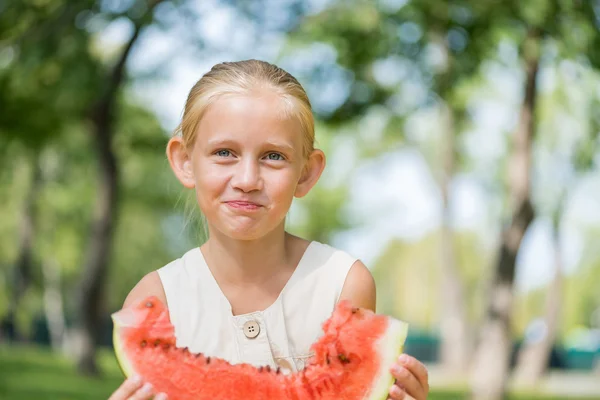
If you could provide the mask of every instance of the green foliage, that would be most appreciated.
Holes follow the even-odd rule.
[[[439,321],[440,305],[443,300],[440,296],[440,260],[441,250],[439,233],[433,233],[414,242],[392,241],[375,263],[372,270],[378,287],[378,308],[380,312],[395,316],[408,322],[417,329],[430,330],[437,330],[437,321]],[[468,232],[458,232],[455,237],[455,244],[457,252],[457,266],[465,287],[469,320],[474,324],[479,320],[482,312],[485,296],[482,276],[488,268],[488,264],[492,258],[475,234]]]
[[[124,103],[122,107],[122,117],[118,122],[116,138],[117,154],[123,167],[122,184],[122,198],[115,238],[115,246],[110,272],[107,307],[113,310],[120,307],[127,293],[144,274],[162,266],[178,255],[167,238],[164,220],[174,213],[183,213],[176,204],[180,194],[180,186],[171,173],[164,152],[167,136],[152,114],[138,106]],[[74,306],[70,301],[73,288],[78,280],[85,249],[96,181],[95,157],[89,137],[84,129],[74,127],[46,144],[38,160],[43,172],[41,191],[36,203],[35,265],[45,260],[53,260],[60,268],[67,310],[72,310]],[[3,170],[1,189],[8,201],[0,212],[5,214],[0,223],[0,265],[2,293],[10,293],[10,288],[6,286],[11,263],[16,257],[18,223],[22,214],[22,200],[31,182],[31,161],[18,152],[12,152],[10,167]],[[29,320],[41,311],[40,296],[35,310],[23,314]],[[36,285],[39,291],[43,285],[39,271],[36,267]],[[5,312],[5,301],[0,298],[0,316]]]
[[[479,98],[489,98],[494,87],[490,83],[490,68],[500,68],[522,78],[523,59],[541,51],[542,71],[557,74],[554,90],[538,92],[536,157],[540,157],[536,166],[543,174],[534,175],[537,205],[542,216],[563,202],[555,187],[578,176],[561,172],[573,168],[580,172],[591,169],[598,154],[597,73],[588,67],[597,65],[599,44],[598,2],[552,0],[502,1],[493,0],[440,2],[433,0],[412,0],[397,6],[384,6],[385,2],[354,0],[332,2],[326,9],[305,19],[289,38],[289,54],[317,43],[329,45],[334,53],[335,65],[324,63],[315,67],[312,78],[318,80],[331,68],[341,68],[348,80],[339,85],[349,85],[348,94],[337,108],[321,115],[325,122],[338,129],[339,134],[354,134],[362,157],[375,157],[404,145],[418,146],[436,176],[441,168],[442,133],[447,128],[440,110],[447,106],[454,117],[454,129],[457,136],[456,152],[458,169],[474,169],[478,168],[462,146],[461,137],[474,126],[473,115]],[[382,309],[412,320],[419,326],[432,327],[436,322],[437,301],[428,301],[415,305],[414,298],[429,299],[435,295],[438,261],[436,240],[429,237],[411,245],[392,242],[374,267],[380,289],[379,304]],[[493,254],[477,255],[478,245],[458,244],[460,263],[469,294],[470,316],[475,322],[484,300],[484,273],[494,259]],[[502,155],[498,164],[482,172],[489,196],[503,198],[508,160]],[[382,139],[375,134],[376,141],[362,142],[363,131],[359,122],[373,118],[374,110],[388,123]],[[521,327],[539,311],[541,296],[532,296],[536,299],[519,318]],[[417,138],[405,122],[428,121],[426,132]],[[572,140],[576,130],[578,140]]]
[[[118,10],[101,2],[49,0],[13,2],[5,6],[0,14],[0,35],[3,39],[0,51],[0,143],[1,158],[0,193],[8,199],[0,213],[6,216],[0,223],[0,285],[3,293],[11,293],[9,281],[18,246],[19,223],[23,217],[22,203],[32,186],[32,171],[39,168],[42,172],[34,209],[34,293],[38,293],[37,300],[27,301],[29,311],[19,314],[26,326],[41,309],[40,293],[44,284],[39,266],[46,261],[59,267],[67,317],[76,309],[71,299],[82,269],[84,252],[88,244],[89,230],[98,179],[95,145],[90,134],[90,111],[105,90],[114,59],[105,55],[111,51],[97,49],[95,34],[111,21],[124,17],[138,23],[145,13],[145,2],[133,2]],[[166,239],[164,219],[179,211],[175,208],[180,191],[166,163],[165,146],[168,138],[154,114],[132,101],[129,93],[123,90],[117,93],[118,118],[115,124],[113,149],[121,166],[119,216],[116,229],[116,243],[111,261],[111,278],[116,284],[109,284],[107,308],[114,309],[120,306],[126,294],[142,275],[161,266],[174,257],[173,244]],[[0,299],[0,317],[5,314],[6,300]]]
[[[596,228],[589,231],[579,272],[567,281],[566,289],[564,319],[564,323],[561,327],[561,333],[566,334],[571,330],[578,326],[598,329],[600,321],[593,321],[591,316],[600,314],[600,294],[598,290],[598,282],[600,282],[600,253],[597,246],[597,241],[600,236],[600,229]]]
[[[97,78],[98,67],[88,50],[89,32],[69,24],[92,3],[88,1],[72,2],[57,0],[43,2],[26,1],[20,2],[10,2],[0,15],[0,34],[4,40],[4,45],[0,49],[0,105],[3,111],[0,115],[0,136],[23,142],[30,148],[39,148],[48,140],[57,135],[71,122],[83,117],[101,83]]]

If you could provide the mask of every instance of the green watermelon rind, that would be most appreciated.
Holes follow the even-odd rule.
[[[379,341],[376,346],[381,360],[381,368],[379,373],[377,374],[378,380],[373,383],[371,392],[366,399],[371,400],[386,400],[389,396],[389,391],[394,382],[394,378],[389,371],[403,351],[404,346],[408,333],[408,324],[402,321],[390,318],[390,325],[387,329],[385,334]]]
[[[128,360],[122,344],[121,339],[119,335],[119,323],[113,319],[114,328],[113,331],[113,344],[117,361],[121,370],[126,377],[130,377],[135,374],[135,370]]]

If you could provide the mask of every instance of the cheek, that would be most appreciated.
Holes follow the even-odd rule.
[[[280,202],[284,202],[286,203],[290,202],[293,198],[294,193],[296,189],[298,179],[295,173],[291,171],[284,174],[278,174],[271,179],[270,178],[269,190],[272,197]]]
[[[227,176],[226,169],[218,168],[213,165],[207,163],[203,163],[195,166],[194,170],[197,189],[201,192],[210,193],[220,189],[224,185],[227,183]]]

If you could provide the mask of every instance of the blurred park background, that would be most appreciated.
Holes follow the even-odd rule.
[[[201,222],[188,222],[195,205],[170,172],[164,152],[168,137],[177,124],[189,89],[215,62],[257,58],[276,63],[297,77],[309,93],[317,120],[317,144],[328,156],[327,170],[311,194],[295,203],[289,215],[288,230],[306,238],[331,243],[361,258],[372,269],[378,284],[378,310],[411,323],[406,351],[425,361],[431,372],[432,398],[463,399],[563,399],[600,397],[600,0],[105,0],[7,0],[0,4],[0,399],[105,399],[122,380],[112,355],[110,313],[120,308],[128,291],[146,273],[165,264],[203,241]]]

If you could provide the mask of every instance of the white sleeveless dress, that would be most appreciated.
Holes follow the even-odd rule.
[[[234,316],[229,303],[210,271],[200,249],[196,248],[158,270],[165,293],[178,347],[187,347],[193,352],[201,352],[207,355],[222,358],[232,363],[248,363],[258,366],[280,367],[287,371],[295,372],[303,368],[307,359],[311,357],[310,346],[322,334],[321,325],[331,314],[338,300],[348,272],[356,259],[345,252],[313,240],[308,246],[295,270],[275,302],[265,310]]]

